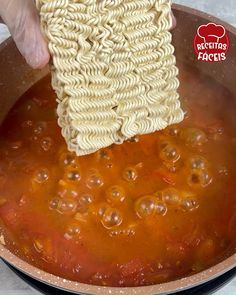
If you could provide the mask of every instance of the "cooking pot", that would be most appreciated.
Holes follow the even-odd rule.
[[[208,75],[223,85],[231,91],[236,99],[236,33],[236,29],[220,20],[199,11],[179,5],[173,5],[174,13],[177,19],[178,26],[173,30],[173,42],[176,48],[176,53],[177,61],[180,71],[186,64],[198,69],[198,72]],[[219,263],[197,274],[193,275],[177,280],[165,283],[150,286],[126,288],[110,287],[105,287],[97,286],[70,281],[53,275],[39,269],[27,263],[13,254],[0,243],[0,254],[1,258],[20,271],[37,280],[56,288],[66,290],[75,293],[108,295],[109,294],[139,295],[164,294],[170,294],[174,292],[188,289],[205,283],[218,277],[232,269],[236,266],[236,255],[231,256]],[[0,123],[2,122],[10,109],[24,92],[49,72],[48,68],[39,71],[33,70],[28,67],[18,52],[13,41],[10,37],[0,47]],[[230,48],[227,54],[227,59],[222,62],[213,62],[211,63],[198,61],[193,48],[193,41],[198,27],[203,24],[207,24],[209,22],[213,22],[224,25],[230,40]]]

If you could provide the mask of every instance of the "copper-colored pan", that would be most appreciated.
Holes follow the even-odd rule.
[[[178,64],[181,70],[182,64],[188,64],[199,69],[203,73],[207,74],[226,86],[234,95],[236,100],[236,29],[229,25],[213,17],[198,11],[183,6],[175,5],[174,12],[178,23],[177,27],[173,32]],[[126,295],[139,294],[145,295],[158,294],[166,294],[190,288],[211,280],[221,275],[236,266],[236,256],[229,257],[220,263],[200,273],[178,280],[162,284],[144,287],[126,288],[115,288],[94,286],[70,281],[60,278],[45,272],[25,262],[7,250],[4,246],[0,244],[0,257],[24,273],[36,279],[54,287],[76,293],[93,294],[122,294]],[[22,94],[37,81],[48,73],[48,68],[41,71],[33,71],[26,65],[16,49],[13,40],[9,39],[0,46],[0,124],[8,111]],[[209,21],[219,23],[224,25],[230,39],[230,49],[227,56],[227,60],[223,62],[212,63],[198,62],[196,59],[193,48],[193,39],[199,25],[208,23]]]

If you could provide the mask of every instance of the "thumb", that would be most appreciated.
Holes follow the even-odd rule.
[[[29,65],[34,68],[43,68],[49,61],[50,57],[46,42],[40,30],[40,25],[39,18],[34,2],[31,0],[2,0],[1,4],[0,13],[3,20],[8,27],[11,34],[19,50],[26,60]]]

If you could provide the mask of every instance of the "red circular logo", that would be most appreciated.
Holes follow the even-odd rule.
[[[226,60],[226,55],[230,45],[229,38],[224,27],[224,26],[213,23],[209,23],[205,25],[202,25],[198,28],[197,33],[194,39],[194,48],[197,55],[197,59],[200,61],[213,62],[218,62]]]

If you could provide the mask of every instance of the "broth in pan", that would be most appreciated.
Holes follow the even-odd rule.
[[[236,221],[236,191],[235,178],[236,136],[235,132],[236,124],[235,108],[232,95],[220,85],[208,78],[186,68],[180,76],[182,104],[186,112],[185,120],[181,124],[172,126],[160,132],[137,137],[121,145],[114,145],[88,156],[78,157],[68,151],[57,124],[55,95],[50,86],[50,78],[46,77],[24,94],[6,118],[0,131],[0,209],[1,241],[14,253],[30,263],[46,271],[64,278],[97,285],[122,286],[136,286],[154,284],[172,280],[198,272],[219,262],[233,253],[235,249]]]

